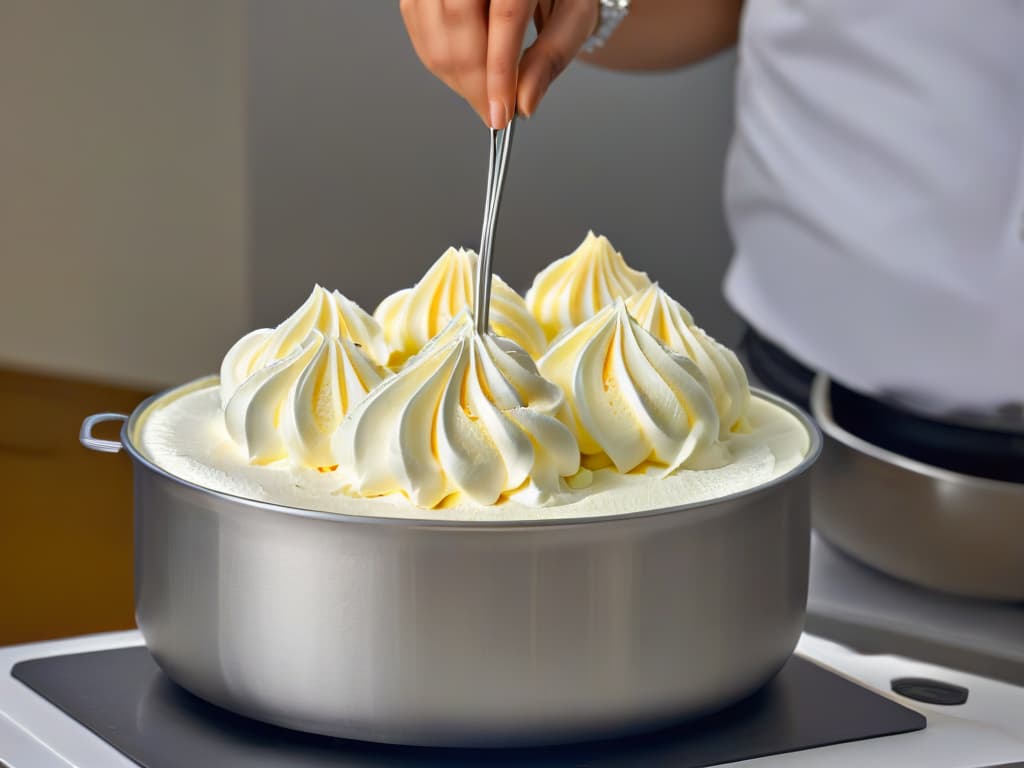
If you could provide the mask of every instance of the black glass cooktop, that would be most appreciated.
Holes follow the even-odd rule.
[[[158,668],[143,646],[26,660],[16,665],[11,674],[137,763],[148,768],[178,768],[182,766],[216,766],[220,768],[326,768],[424,768],[428,766],[519,766],[536,768],[693,768],[924,729],[925,717],[799,657],[793,657],[773,681],[745,701],[710,717],[644,736],[542,749],[490,750],[458,750],[387,746],[310,735],[259,723],[208,704],[175,685]]]

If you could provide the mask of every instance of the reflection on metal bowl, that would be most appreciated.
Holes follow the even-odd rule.
[[[863,440],[835,422],[831,401],[831,383],[825,375],[817,376],[811,391],[811,410],[826,437],[823,454],[813,476],[812,502],[814,525],[824,538],[863,562],[893,576],[937,590],[966,596],[1024,602],[1024,484],[981,478],[915,461]]]

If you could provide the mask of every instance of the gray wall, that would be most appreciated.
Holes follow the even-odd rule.
[[[486,130],[465,105],[419,65],[406,38],[395,2],[339,2],[335,0],[251,1],[248,36],[249,78],[250,269],[256,323],[277,323],[307,294],[315,280],[339,289],[371,310],[385,294],[413,283],[449,243],[477,246],[486,169]],[[536,115],[518,127],[495,250],[496,271],[522,291],[539,268],[573,248],[589,227],[608,235],[634,266],[647,270],[691,310],[702,325],[727,342],[735,339],[739,325],[721,297],[720,282],[731,250],[721,212],[721,172],[731,126],[733,57],[723,56],[681,73],[635,76],[575,66],[556,84]]]
[[[224,351],[249,326],[279,322],[319,281],[344,291],[371,309],[384,294],[413,282],[448,244],[477,245],[486,161],[486,132],[467,107],[422,69],[407,43],[394,0],[224,0],[165,4],[154,0],[94,0],[87,5],[51,0],[5,0],[0,6],[0,363],[158,386],[215,370]],[[726,56],[680,74],[628,77],[573,66],[536,115],[518,129],[497,245],[497,271],[522,291],[539,268],[574,247],[589,226],[608,234],[633,263],[657,276],[714,334],[731,341],[738,326],[721,299],[719,283],[730,250],[720,211],[720,175],[730,127],[732,60]]]
[[[241,0],[166,3],[159,0],[0,0],[0,364],[152,386],[175,383],[215,370],[223,353],[250,323],[246,282],[245,69],[245,3]]]

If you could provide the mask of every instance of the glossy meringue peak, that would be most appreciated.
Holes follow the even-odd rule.
[[[591,458],[591,464],[606,456],[621,474],[655,465],[670,473],[682,467],[705,468],[727,463],[729,453],[719,442],[719,418],[705,378],[693,361],[666,348],[630,316],[621,298],[554,342],[538,365],[541,374],[561,387],[568,401],[567,423],[571,425],[583,453]]]
[[[238,386],[224,407],[225,426],[232,439],[244,452],[252,464],[265,464],[286,459],[293,465],[333,471],[338,462],[331,449],[331,438],[347,413],[387,376],[388,372],[372,361],[348,338],[326,335],[314,329],[291,353],[258,369]]]
[[[387,363],[389,352],[382,332],[375,319],[355,303],[336,291],[330,292],[317,284],[308,298],[297,310],[274,329],[258,329],[247,334],[234,344],[222,360],[220,371],[220,391],[222,407],[226,407],[229,400],[240,385],[256,371],[289,356],[306,342],[311,331],[315,330],[327,337],[348,339],[372,360],[381,364]]]
[[[722,434],[743,429],[751,397],[747,375],[737,356],[727,347],[717,341],[695,324],[692,316],[684,307],[665,292],[656,282],[630,297],[625,301],[626,309],[643,329],[649,332],[671,350],[692,359],[706,379],[718,412]]]
[[[448,248],[430,268],[415,286],[391,294],[380,303],[374,313],[392,350],[390,364],[396,368],[418,352],[461,311],[472,306],[475,291],[478,256],[473,250]],[[493,274],[489,321],[491,329],[495,334],[512,340],[535,358],[540,356],[546,347],[546,337],[527,309],[523,298],[497,276]]]
[[[526,305],[533,316],[540,324],[549,340],[587,320],[618,298],[625,298],[651,284],[647,274],[634,270],[627,265],[621,253],[617,252],[605,236],[597,236],[590,230],[586,237],[574,252],[553,262],[536,276],[526,296]]]
[[[464,309],[395,376],[381,383],[343,420],[332,441],[345,493],[363,498],[403,493],[417,507],[433,508],[463,497],[479,505],[492,505],[507,497],[536,506],[554,502],[565,489],[564,479],[579,471],[580,451],[571,431],[555,417],[564,400],[559,388],[542,377],[526,351],[513,341],[490,334],[482,335],[475,330],[471,313]]]

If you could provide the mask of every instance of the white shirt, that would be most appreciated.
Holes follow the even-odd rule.
[[[920,410],[990,412],[1004,404],[1024,402],[1024,0],[748,0],[741,33],[737,90],[737,124],[726,171],[726,209],[737,251],[725,283],[728,300],[752,325],[804,363],[865,394],[894,397]]]

